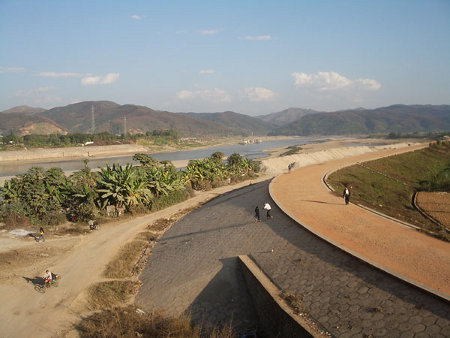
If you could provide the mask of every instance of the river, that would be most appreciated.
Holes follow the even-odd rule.
[[[289,146],[306,144],[315,142],[319,139],[312,137],[295,137],[295,138],[265,141],[258,143],[243,145],[238,144],[234,145],[225,145],[199,149],[174,152],[149,153],[149,155],[158,160],[168,160],[173,161],[197,159],[208,157],[215,152],[221,152],[228,156],[233,153],[238,153],[250,159],[263,158],[269,155],[269,150]],[[60,168],[64,171],[75,171],[84,168],[84,164],[83,159],[75,159],[75,160],[31,162],[0,162],[0,177],[7,177],[25,173],[30,167],[41,167],[47,170],[56,167]],[[132,160],[132,155],[103,158],[95,158],[89,159],[89,167],[94,168],[105,167],[107,163],[124,165],[128,163],[135,164],[139,163]]]

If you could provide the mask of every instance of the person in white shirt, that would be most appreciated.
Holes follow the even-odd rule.
[[[264,205],[264,210],[268,211],[266,212],[268,213],[266,215],[267,219],[271,219],[274,217],[270,215],[271,207],[269,203],[267,201]]]
[[[345,188],[343,192],[343,197],[345,201],[345,204],[348,205],[349,203],[350,194],[350,190],[349,190],[346,185]]]
[[[48,269],[47,269],[45,274],[43,278],[44,278],[45,283],[47,286],[47,282],[50,286],[53,279],[52,274]]]

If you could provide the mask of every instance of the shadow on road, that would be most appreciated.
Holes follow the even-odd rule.
[[[248,332],[254,332],[257,328],[257,315],[246,286],[238,261],[236,257],[232,257],[219,260],[222,264],[222,268],[207,285],[195,299],[186,311],[191,317],[193,322],[207,330],[214,326],[222,327],[231,323],[234,333],[239,333],[239,337]]]
[[[31,278],[23,276],[23,280],[24,278],[27,282],[27,283],[31,282],[34,285],[44,285],[45,283],[44,278],[37,276],[33,278]]]

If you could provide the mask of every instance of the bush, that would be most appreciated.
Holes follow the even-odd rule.
[[[150,206],[151,211],[156,211],[161,210],[170,206],[178,203],[184,201],[190,197],[190,193],[186,190],[184,189],[182,190],[177,190],[169,192],[168,195],[161,195],[153,199],[152,198],[151,204],[151,208]]]
[[[0,219],[5,223],[7,228],[11,229],[19,227],[31,227],[31,220],[27,217],[22,205],[20,202],[15,202],[8,204],[4,204],[0,206]]]

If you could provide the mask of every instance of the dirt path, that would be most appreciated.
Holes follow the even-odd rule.
[[[119,222],[101,227],[100,231],[85,235],[70,238],[64,241],[58,239],[48,240],[44,243],[35,243],[43,256],[27,265],[21,266],[11,266],[0,273],[0,337],[47,337],[60,335],[79,321],[81,315],[87,311],[87,304],[86,293],[89,287],[103,279],[101,275],[106,264],[113,259],[123,244],[131,240],[148,225],[160,218],[167,218],[182,210],[202,203],[225,192],[250,184],[250,182],[244,182],[233,186],[222,187],[213,191],[200,193],[195,197],[187,201],[158,212],[131,220]],[[37,293],[32,283],[26,281],[25,277],[31,279],[44,274],[46,267],[62,276],[58,288],[52,288],[44,294]],[[30,248],[30,244],[25,242],[23,246]]]
[[[289,174],[280,176],[271,184],[272,196],[283,210],[309,229],[329,239],[337,245],[346,248],[367,260],[372,262],[414,281],[438,291],[449,297],[450,293],[450,244],[426,235],[410,228],[362,209],[352,204],[346,206],[342,199],[332,194],[322,183],[322,178],[327,172],[360,161],[364,161],[416,149],[424,146],[418,146],[392,150],[386,150],[376,153],[366,154],[346,159],[331,161],[320,165],[316,165],[298,169]]]

